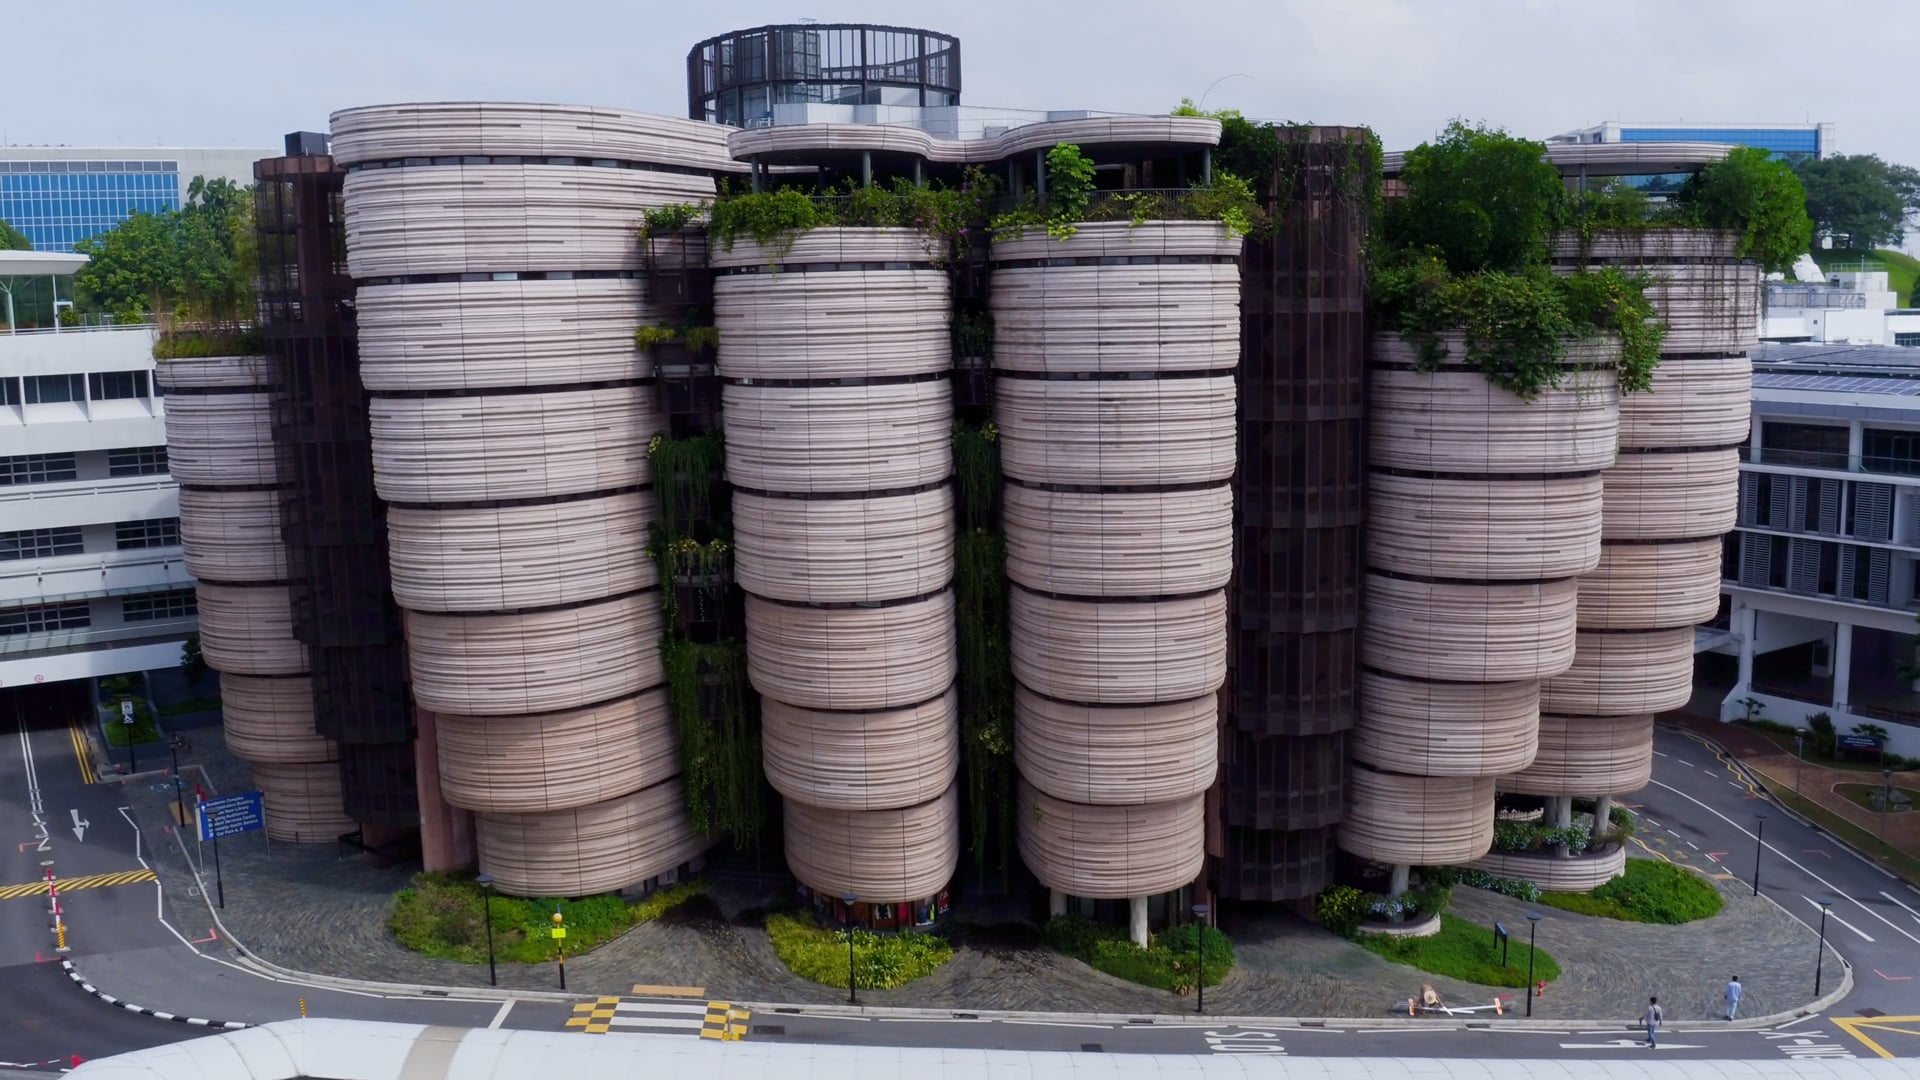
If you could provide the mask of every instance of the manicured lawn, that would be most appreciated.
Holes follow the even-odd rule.
[[[1920,859],[1890,845],[1881,843],[1874,834],[1792,792],[1791,787],[1774,783],[1756,773],[1756,777],[1774,798],[1871,857],[1881,865],[1913,884],[1920,885]]]
[[[143,707],[136,714],[136,722],[131,725],[124,723],[118,712],[102,723],[107,745],[114,748],[124,748],[128,745],[130,734],[132,743],[139,745],[157,742],[162,738],[153,717]]]
[[[893,988],[931,973],[953,956],[953,945],[939,934],[915,932],[880,934],[861,929],[828,930],[806,915],[771,914],[766,919],[766,929],[777,956],[798,976],[823,985],[846,986],[851,962],[857,986],[865,988]],[[851,958],[846,934],[854,938]]]
[[[1874,797],[1884,791],[1884,785],[1876,784],[1849,784],[1837,784],[1834,790],[1848,799],[1869,810],[1877,813],[1882,812],[1874,801]],[[1903,794],[1910,800],[1908,808],[1895,807],[1893,813],[1911,812],[1912,805],[1920,803],[1920,791],[1895,784],[1893,789],[1896,794]]]
[[[538,963],[556,960],[559,950],[551,934],[553,913],[558,909],[565,917],[567,954],[579,955],[702,893],[706,883],[697,880],[661,889],[632,906],[611,894],[573,900],[511,897],[495,892],[490,903],[494,955],[499,962]],[[411,886],[397,893],[388,925],[398,941],[410,950],[433,957],[467,963],[484,963],[488,957],[486,895],[470,873],[429,872],[416,875]]]
[[[1100,971],[1122,979],[1166,990],[1183,992],[1195,986],[1195,928],[1190,924],[1150,936],[1149,945],[1144,949],[1134,944],[1121,927],[1095,922],[1072,914],[1051,917],[1042,934],[1047,945]],[[1217,929],[1206,928],[1203,940],[1205,977],[1207,986],[1217,986],[1231,969],[1236,959],[1229,939]]]
[[[1628,858],[1624,875],[1588,893],[1542,893],[1538,903],[1574,913],[1628,921],[1667,924],[1685,923],[1712,916],[1722,910],[1722,894],[1706,879],[1686,868],[1659,860]]]
[[[1528,987],[1528,946],[1523,936],[1512,939],[1504,967],[1491,929],[1443,913],[1441,931],[1433,936],[1416,938],[1364,933],[1355,938],[1356,943],[1385,959],[1431,973],[1487,986]],[[1533,978],[1550,982],[1560,978],[1560,967],[1544,949],[1534,951]]]
[[[1828,758],[1814,754],[1811,745],[1812,741],[1809,737],[1802,740],[1803,752],[1802,758],[1806,765],[1841,770],[1878,773],[1883,767],[1876,755],[1864,754],[1855,754],[1842,758]],[[1736,721],[1735,724],[1744,730],[1763,736],[1789,755],[1794,754],[1794,736],[1788,733],[1746,724]],[[1902,771],[1907,767],[1903,766],[1895,772]]]

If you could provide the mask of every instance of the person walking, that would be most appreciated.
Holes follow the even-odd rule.
[[[1647,1032],[1647,1045],[1651,1048],[1657,1048],[1657,1032],[1663,1019],[1663,1013],[1658,1003],[1657,996],[1651,996],[1646,1010],[1642,1020]]]
[[[1726,1009],[1726,1019],[1731,1022],[1735,1019],[1742,994],[1742,987],[1738,975],[1732,976],[1725,989]]]

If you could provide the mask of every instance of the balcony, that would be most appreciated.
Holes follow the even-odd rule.
[[[186,571],[182,547],[175,546],[98,552],[50,558],[0,562],[0,604],[47,603],[186,588],[194,585],[194,578]]]
[[[22,659],[41,655],[96,651],[149,642],[183,639],[197,630],[197,616],[187,616],[182,618],[150,621],[106,627],[89,627],[35,634],[24,634],[0,637],[0,658]]]
[[[1743,445],[1739,450],[1739,459],[1744,464],[1857,473],[1920,477],[1920,460],[1898,457],[1854,455],[1827,452],[1755,448]]]
[[[86,525],[178,516],[178,484],[164,473],[100,479],[0,486],[0,531],[68,525]]]

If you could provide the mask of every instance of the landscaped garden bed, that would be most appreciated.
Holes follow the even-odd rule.
[[[552,915],[557,911],[564,914],[568,955],[580,955],[700,895],[706,886],[702,879],[666,887],[631,905],[615,894],[573,899],[511,897],[495,892],[489,899],[473,874],[464,872],[427,872],[416,875],[410,887],[397,893],[388,925],[397,940],[408,949],[431,957],[465,963],[485,963],[488,958],[487,912],[491,911],[493,956],[501,963],[542,963],[557,959],[557,942],[551,937]]]
[[[1206,986],[1217,986],[1230,971],[1236,959],[1229,939],[1217,929],[1183,925],[1151,936],[1145,948],[1132,943],[1120,927],[1097,923],[1077,915],[1065,914],[1050,918],[1043,935],[1047,946],[1105,973],[1121,979],[1178,993],[1188,993],[1195,987],[1196,933],[1200,933]]]
[[[1536,902],[1565,911],[1626,921],[1665,924],[1680,924],[1710,917],[1720,912],[1724,899],[1712,883],[1694,871],[1665,861],[1639,858],[1627,860],[1624,875],[1584,893],[1542,893]]]
[[[766,930],[778,958],[798,976],[823,985],[847,986],[850,961],[858,988],[891,989],[932,973],[953,957],[953,945],[941,934],[920,932],[878,933],[863,929],[833,930],[821,926],[807,914],[773,914],[766,918]],[[851,953],[848,944],[849,934],[852,938]]]
[[[1530,966],[1528,954],[1530,946],[1521,941],[1511,941],[1504,955],[1491,929],[1445,914],[1440,916],[1441,928],[1437,934],[1417,937],[1360,932],[1354,939],[1361,947],[1391,962],[1404,964],[1426,972],[1486,986],[1527,987],[1529,971],[1536,980],[1551,982],[1560,977],[1559,964],[1543,950],[1534,950]]]

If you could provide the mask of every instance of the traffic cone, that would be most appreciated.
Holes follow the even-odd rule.
[[[1501,997],[1497,995],[1493,1000],[1493,1005],[1496,1012],[1496,1016],[1503,1016],[1504,1012]]]

